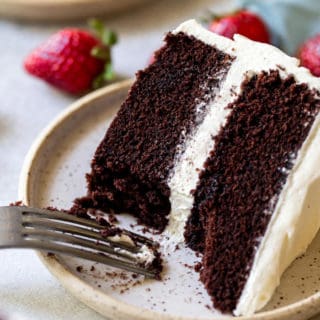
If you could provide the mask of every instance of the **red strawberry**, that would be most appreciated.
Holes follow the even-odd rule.
[[[24,64],[25,68],[29,73],[38,77],[57,87],[70,93],[77,94],[82,93],[103,80],[107,80],[112,76],[111,63],[110,46],[116,42],[115,35],[107,31],[102,34],[101,24],[98,31],[106,38],[105,45],[98,39],[91,34],[82,30],[71,28],[62,30],[53,35],[45,42],[37,48],[25,59]],[[103,71],[104,73],[98,77]]]
[[[320,33],[315,36],[310,38],[306,41],[303,43],[298,52],[298,57],[301,61],[301,65],[309,69],[312,74],[316,76],[320,76]]]
[[[270,43],[270,36],[267,28],[265,24],[259,16],[247,10],[241,10],[229,15],[225,16],[221,18],[215,19],[209,26],[209,30],[216,33],[232,39],[235,33],[237,33],[247,37],[252,40],[261,42]]]

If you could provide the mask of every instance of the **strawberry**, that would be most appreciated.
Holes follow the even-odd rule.
[[[54,34],[46,41],[27,56],[24,62],[25,69],[31,74],[38,77],[59,88],[73,94],[79,94],[84,92],[93,87],[97,87],[102,85],[104,81],[111,80],[113,75],[111,65],[111,56],[110,49],[112,45],[116,43],[116,37],[114,33],[104,29],[101,22],[95,20],[91,22],[101,39],[86,31],[74,28],[66,28]]]
[[[232,14],[217,18],[212,21],[209,25],[209,30],[213,32],[231,39],[233,38],[234,34],[240,34],[252,40],[261,42],[270,43],[270,36],[267,28],[265,24],[259,16],[254,13],[247,10],[241,10]]]
[[[312,74],[316,76],[320,76],[320,34],[315,35],[315,36],[310,38],[303,43],[298,51],[298,57],[301,61],[301,65],[309,69]]]

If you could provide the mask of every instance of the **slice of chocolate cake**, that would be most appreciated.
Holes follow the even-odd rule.
[[[320,205],[316,197],[320,190],[318,163],[320,156],[319,110],[320,106],[320,81],[299,65],[298,60],[289,57],[274,47],[237,36],[232,40],[211,33],[193,21],[187,21],[166,36],[165,44],[156,54],[154,63],[139,73],[126,99],[96,152],[92,164],[92,170],[88,177],[88,194],[86,206],[118,212],[129,212],[136,216],[140,222],[167,233],[173,243],[184,242],[191,248],[203,254],[201,278],[216,308],[239,315],[248,315],[262,308],[268,301],[279,283],[281,274],[295,258],[304,252],[318,230],[320,223]]]

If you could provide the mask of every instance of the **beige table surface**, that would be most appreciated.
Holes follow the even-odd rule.
[[[17,200],[17,195],[19,175],[25,155],[33,141],[43,128],[58,114],[76,99],[48,86],[43,82],[31,77],[24,72],[22,66],[23,58],[37,45],[49,35],[67,24],[53,25],[25,24],[1,20],[0,25],[0,173],[0,205],[4,205]],[[2,250],[0,254],[0,319],[2,313],[10,314],[9,319],[38,319],[55,320],[59,319],[96,320],[103,318],[79,302],[63,289],[58,282],[45,268],[40,262],[34,252],[30,251],[16,250],[12,251]],[[126,77],[132,77],[136,70],[145,66],[153,50],[159,47],[164,33],[186,19],[199,16],[207,6],[211,6],[219,1],[207,0],[183,0],[177,1],[164,0],[151,2],[147,5],[108,19],[107,24],[119,32],[120,42],[114,50],[115,71]],[[229,3],[223,2],[223,8],[227,8]]]

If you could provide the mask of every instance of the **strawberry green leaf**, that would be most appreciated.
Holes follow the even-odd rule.
[[[92,84],[92,88],[95,89],[101,88],[104,84],[105,82],[104,78],[104,74],[102,73],[96,77],[93,81]]]
[[[111,46],[117,43],[117,37],[116,33],[111,30],[107,29],[105,29],[102,34],[102,36],[101,40],[104,45],[112,47]]]
[[[104,32],[104,27],[105,29],[103,22],[101,20],[94,18],[93,19],[89,19],[88,23],[90,28],[96,33],[99,38],[102,38],[102,36]]]
[[[92,88],[95,89],[101,88],[103,86],[109,82],[114,79],[114,74],[111,61],[110,61],[105,64],[104,71],[95,78],[92,84]]]
[[[104,80],[107,81],[111,81],[114,77],[114,75],[113,70],[111,62],[107,63],[106,62],[105,69],[103,75]]]
[[[102,43],[92,48],[91,55],[96,58],[104,61],[105,65],[104,64],[104,69],[101,74],[100,74],[93,80],[92,84],[93,90],[101,87],[114,79],[114,72],[112,66],[111,47],[118,41],[116,33],[111,30],[104,28],[104,23],[97,19],[90,19],[89,23],[91,27],[95,32],[98,36],[101,42]]]

